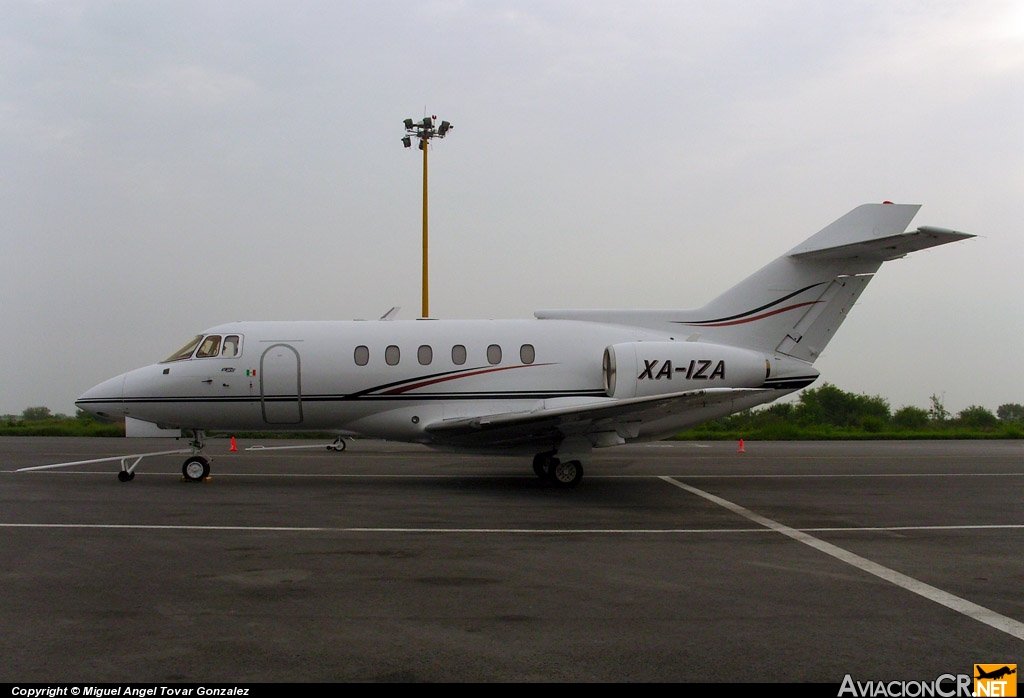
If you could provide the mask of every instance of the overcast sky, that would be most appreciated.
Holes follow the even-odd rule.
[[[817,365],[824,383],[925,408],[934,392],[951,410],[1024,401],[1024,6],[1019,2],[529,2],[136,2],[0,2],[0,414],[40,405],[71,414],[75,397],[107,377],[162,359],[203,328],[234,319],[374,319],[397,304],[402,319],[420,314],[421,157],[400,145],[403,118],[435,114],[456,126],[430,153],[431,315],[443,318],[528,317],[539,308],[694,308],[861,203],[889,200],[924,205],[912,225],[936,225],[978,234],[978,238],[886,263]]]

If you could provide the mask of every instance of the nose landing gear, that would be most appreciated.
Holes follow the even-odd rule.
[[[208,479],[210,475],[210,460],[200,454],[205,445],[203,441],[203,431],[195,430],[193,439],[190,444],[192,451],[192,456],[185,460],[182,467],[183,482],[202,482]]]
[[[200,482],[209,477],[210,471],[210,466],[209,461],[204,457],[199,455],[188,458],[184,463],[182,468],[183,480],[190,482]]]

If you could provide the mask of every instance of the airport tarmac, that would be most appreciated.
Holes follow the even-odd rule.
[[[291,449],[229,452],[226,439],[208,441],[213,478],[199,485],[180,482],[181,455],[144,460],[131,483],[116,480],[117,462],[15,474],[22,467],[179,447],[157,439],[0,438],[0,666],[0,679],[9,682],[566,681],[843,681],[932,681],[944,674],[970,674],[975,663],[1024,663],[1024,441],[746,443],[742,454],[735,443],[664,442],[594,451],[580,487],[566,491],[536,479],[528,459],[455,455],[384,442],[355,441],[340,455],[321,449]],[[267,446],[305,445],[314,442],[272,441]]]

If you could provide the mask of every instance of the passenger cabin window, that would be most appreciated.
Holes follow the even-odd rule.
[[[419,364],[424,365],[429,365],[432,361],[432,348],[428,345],[421,345],[418,350],[417,355]]]
[[[525,344],[521,346],[520,353],[520,359],[523,364],[532,364],[535,360],[535,350],[532,344]]]
[[[385,360],[388,365],[393,366],[398,365],[400,358],[400,350],[398,346],[392,345],[388,345],[385,351]]]
[[[454,345],[452,348],[452,362],[456,365],[464,365],[467,359],[467,351],[465,345]]]
[[[355,348],[354,353],[354,361],[356,365],[361,366],[367,365],[369,360],[369,350],[367,346],[360,345]]]
[[[487,351],[487,359],[490,364],[500,364],[502,356],[501,346],[494,344],[488,346]]]

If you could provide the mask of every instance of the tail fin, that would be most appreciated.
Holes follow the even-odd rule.
[[[701,308],[684,311],[541,311],[536,317],[599,321],[654,328],[684,333],[690,341],[706,341],[789,355],[810,363],[816,360],[882,263],[924,249],[974,236],[941,228],[921,227],[912,232],[903,232],[921,207],[916,205],[868,204],[859,206]]]

